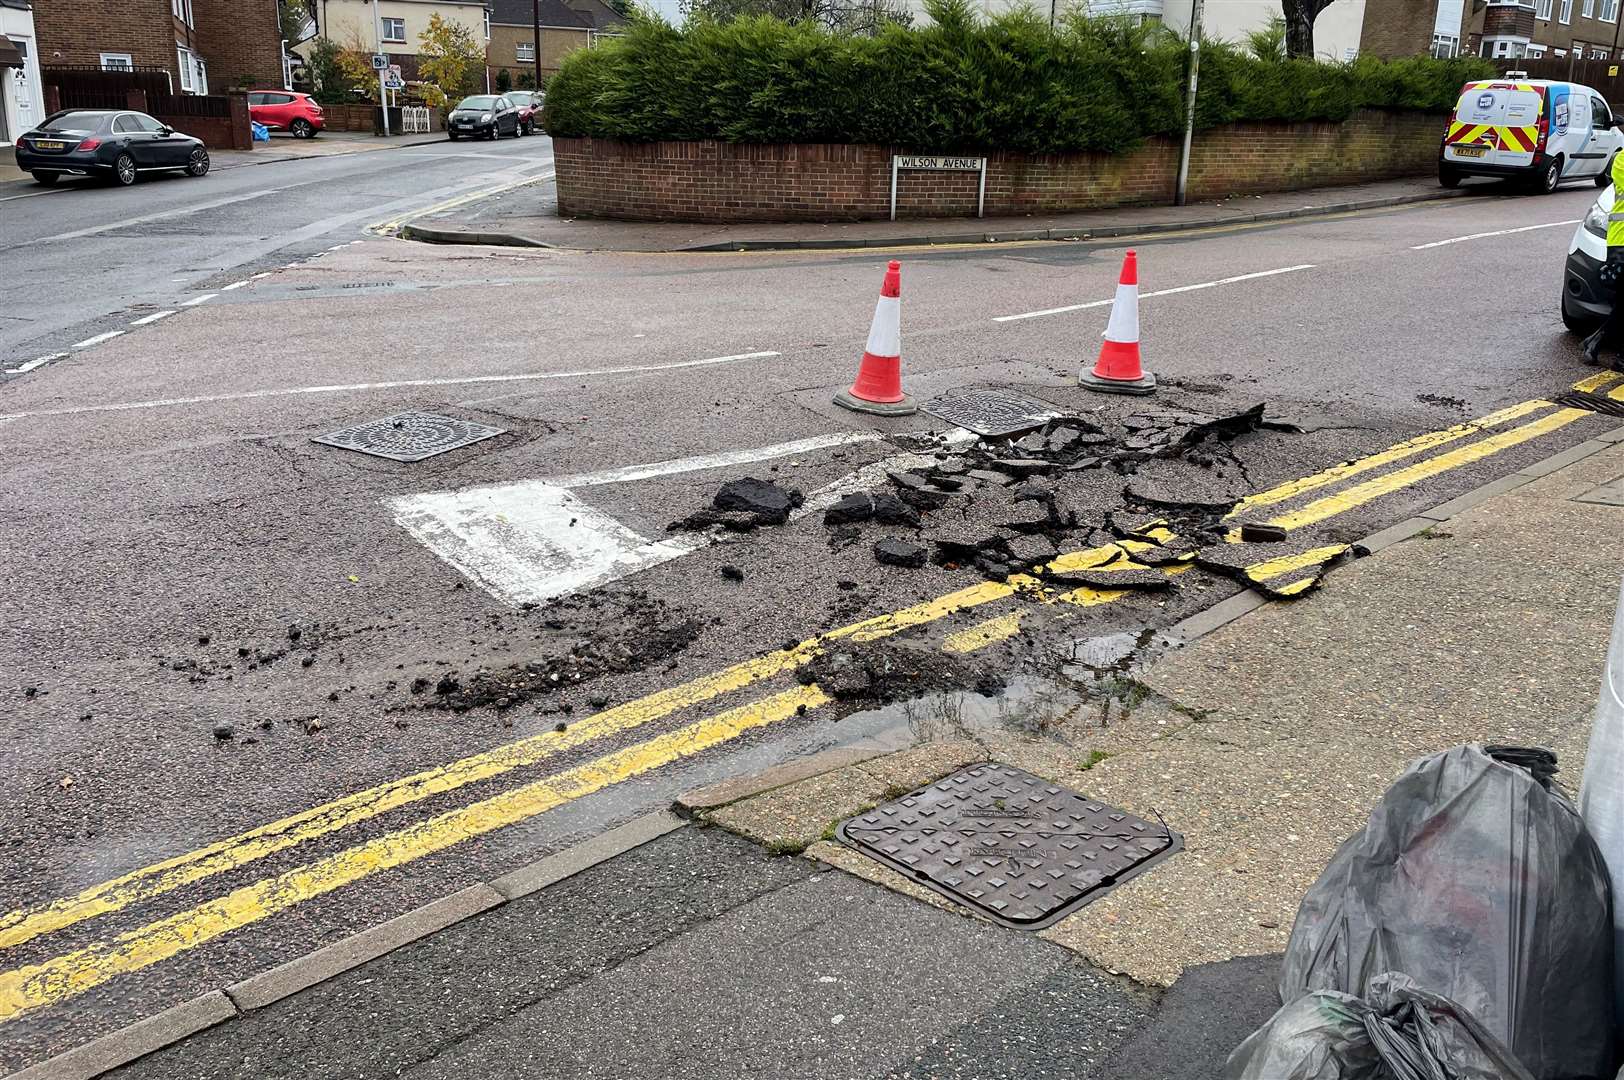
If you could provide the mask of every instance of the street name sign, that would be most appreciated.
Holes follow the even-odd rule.
[[[899,172],[903,170],[924,171],[969,171],[978,173],[978,218],[984,215],[987,158],[981,157],[942,155],[893,155],[891,164],[890,219],[896,220],[898,179]]]

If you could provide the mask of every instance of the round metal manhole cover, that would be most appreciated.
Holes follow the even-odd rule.
[[[982,387],[962,387],[951,391],[924,404],[922,408],[925,412],[984,437],[996,437],[1033,429],[1061,413],[1051,404],[1005,391]]]
[[[313,438],[313,442],[347,449],[403,462],[413,462],[473,444],[504,433],[505,429],[425,412],[403,412]]]

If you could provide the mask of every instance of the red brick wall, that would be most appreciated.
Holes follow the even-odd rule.
[[[277,88],[282,86],[281,39],[277,16],[277,0],[194,0],[194,35],[197,50],[207,63],[209,88],[212,93],[220,93],[229,88],[253,84],[251,88]]]
[[[705,141],[636,144],[584,138],[554,139],[559,213],[568,216],[708,222],[877,219],[889,214],[890,147],[837,144],[733,144]],[[1426,114],[1363,111],[1344,123],[1265,123],[1230,125],[1197,134],[1191,155],[1190,199],[1349,183],[1424,173],[1434,167],[1444,119]],[[1179,149],[1171,139],[1154,139],[1127,155],[1079,154],[1036,156],[1002,152],[989,155],[985,211],[990,217],[1172,201]],[[978,178],[974,173],[904,171],[898,175],[898,217],[973,216]]]
[[[135,65],[163,67],[174,79],[177,61],[170,0],[34,0],[33,9],[41,66],[98,65],[100,52],[129,53]],[[173,86],[179,92],[178,79]]]

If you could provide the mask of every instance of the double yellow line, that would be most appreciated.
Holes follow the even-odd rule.
[[[815,686],[798,686],[716,714],[545,778],[429,818],[249,885],[165,919],[35,964],[0,972],[0,1022],[61,1001],[364,878],[546,812],[567,802],[824,705],[829,699]],[[1046,593],[1037,579],[1019,575],[1002,582],[985,582],[765,654],[574,723],[563,732],[538,735],[361,791],[49,902],[0,914],[0,950],[142,902],[423,800],[539,764],[566,749],[610,738],[799,668],[831,641],[872,641],[1022,593],[1041,600],[1085,607],[1113,602],[1131,591],[1081,587],[1058,595]],[[1559,409],[1538,419],[1463,445],[1284,512],[1270,520],[1289,529],[1307,527],[1443,472],[1479,461],[1593,414],[1582,409]],[[1374,455],[1283,484],[1243,500],[1234,513],[1276,505],[1553,407],[1549,401],[1528,401],[1461,425],[1406,440]],[[1141,569],[1130,557],[1151,545],[1124,541],[1058,557],[1048,567],[1055,571]],[[945,636],[944,649],[969,653],[1018,634],[1025,609],[1017,609]],[[1259,580],[1286,575],[1338,553],[1340,544],[1286,556],[1249,568]],[[1575,388],[1595,391],[1619,379],[1610,373],[1582,381]],[[1611,394],[1624,400],[1624,385]]]

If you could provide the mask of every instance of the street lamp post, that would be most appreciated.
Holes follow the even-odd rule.
[[[540,0],[533,0],[533,45],[534,81],[532,89],[537,92],[541,92],[540,75],[541,32],[540,23]]]
[[[1178,207],[1186,205],[1188,174],[1192,148],[1198,78],[1202,0],[1193,0],[1189,36],[1189,77],[1188,81],[1186,119],[1176,184],[1175,203]]]

